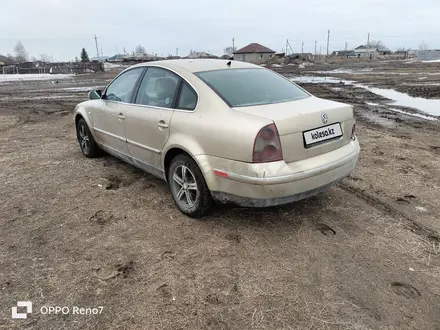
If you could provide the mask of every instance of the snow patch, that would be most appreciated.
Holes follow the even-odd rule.
[[[55,75],[47,74],[9,74],[5,75],[0,75],[0,82],[5,82],[26,81],[31,81],[52,80],[67,79],[72,77],[75,75],[71,74],[53,74]]]

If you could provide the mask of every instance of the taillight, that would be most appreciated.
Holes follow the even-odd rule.
[[[356,130],[356,124],[354,121],[352,128],[351,139],[354,140],[356,139],[356,134],[355,136]]]
[[[270,162],[278,161],[283,159],[281,144],[278,132],[275,124],[273,123],[262,128],[258,133],[255,139],[253,153],[253,163],[257,163]]]

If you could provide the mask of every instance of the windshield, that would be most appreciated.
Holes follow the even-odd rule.
[[[208,85],[231,107],[240,107],[262,105],[292,101],[309,97],[310,95],[293,83],[288,80],[269,70],[257,68],[249,69],[228,69],[199,72],[195,74]]]

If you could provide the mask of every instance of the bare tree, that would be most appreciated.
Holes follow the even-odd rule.
[[[15,62],[15,57],[11,54],[9,53],[5,56],[8,58],[12,61]]]
[[[386,47],[384,43],[380,40],[376,41],[375,40],[371,40],[369,43],[369,47],[372,48],[376,48],[376,49],[380,48],[384,48]]]
[[[51,56],[47,54],[41,53],[40,52],[39,57],[40,61],[44,63],[49,63],[51,60]]]
[[[135,50],[135,54],[145,54],[146,52],[146,50],[142,45],[138,44],[140,45],[136,46]]]
[[[421,41],[421,43],[419,45],[419,50],[421,51],[425,51],[429,49],[429,48],[426,42],[425,41]]]
[[[26,62],[28,59],[28,54],[25,49],[25,48],[21,42],[22,41],[18,41],[15,47],[14,46],[15,60],[18,62]]]

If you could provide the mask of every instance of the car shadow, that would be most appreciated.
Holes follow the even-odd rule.
[[[230,204],[226,204],[216,203],[211,213],[203,218],[197,220],[187,217],[187,221],[199,221],[205,225],[214,226],[220,225],[233,228],[244,227],[271,227],[275,224],[282,227],[300,227],[306,221],[310,224],[317,224],[322,220],[323,214],[326,210],[331,193],[331,189],[329,192],[325,192],[299,201],[283,205],[260,208],[241,207]],[[161,192],[169,191],[168,186],[166,182],[144,171],[122,161],[106,153],[101,159],[103,166],[122,170],[132,180],[142,179],[159,187]],[[171,193],[167,199],[170,203],[169,207],[177,209],[172,200]]]

